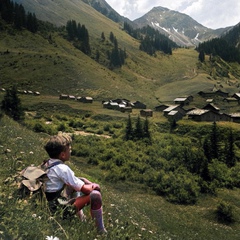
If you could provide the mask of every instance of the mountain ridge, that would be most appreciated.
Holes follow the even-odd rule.
[[[199,43],[210,39],[214,37],[219,37],[231,28],[231,27],[222,28],[214,30],[206,27],[202,25],[187,15],[161,6],[152,8],[152,9],[141,17],[132,21],[116,12],[105,0],[100,0],[96,1],[92,0],[85,0],[81,1],[77,0],[65,1],[60,1],[57,3],[53,1],[50,2],[46,0],[39,1],[39,0],[34,1],[26,0],[13,0],[16,2],[23,5],[28,11],[36,12],[38,18],[42,20],[51,22],[57,25],[57,26],[64,25],[68,19],[65,17],[70,16],[76,16],[76,19],[86,19],[90,14],[95,15],[89,8],[94,8],[95,10],[118,24],[123,24],[125,21],[130,24],[135,28],[140,28],[149,25],[158,30],[163,34],[167,36],[181,46],[195,46]],[[165,19],[163,22],[159,18],[159,14],[164,15]],[[63,10],[66,12],[63,14],[58,15],[57,12],[61,12]],[[77,11],[81,11],[82,16],[78,16]]]
[[[89,32],[92,49],[92,56],[85,56],[81,51],[74,48],[73,44],[62,38],[62,34],[56,33],[49,33],[45,36],[40,38],[37,34],[33,35],[27,34],[24,39],[21,35],[24,33],[16,33],[14,38],[12,35],[1,36],[3,40],[0,46],[0,53],[9,50],[10,54],[4,57],[1,63],[4,67],[0,69],[0,72],[3,77],[3,86],[5,87],[14,82],[25,88],[32,88],[37,87],[37,89],[31,89],[46,94],[54,94],[65,93],[84,96],[88,95],[100,100],[105,99],[122,97],[132,100],[139,100],[145,102],[150,108],[162,102],[170,101],[179,96],[196,94],[200,91],[213,89],[217,81],[220,81],[225,89],[232,92],[235,90],[234,86],[228,86],[226,79],[219,75],[215,80],[211,75],[211,66],[203,68],[198,62],[198,53],[193,49],[175,49],[172,55],[167,55],[159,52],[153,57],[139,50],[140,41],[130,36],[116,23],[104,16],[88,5],[81,1],[58,1],[58,7],[46,9],[46,5],[47,1],[39,1],[33,1],[37,3],[35,12],[37,17],[39,11],[44,17],[44,11],[47,11],[48,20],[54,19],[53,23],[59,21],[59,19],[74,19],[82,24],[85,24]],[[114,69],[110,69],[95,60],[95,52],[104,48],[99,59],[106,62],[105,49],[111,49],[112,45],[108,36],[111,31],[118,41],[119,48],[126,49],[127,57],[125,64],[120,68]],[[51,34],[55,47],[48,43],[49,34]],[[32,1],[26,0],[23,6],[32,6]],[[106,40],[102,42],[101,35],[104,31]],[[53,15],[49,14],[54,11],[58,11]],[[80,4],[78,8],[73,4]],[[30,7],[25,9],[30,12]],[[216,66],[220,68],[223,66]]]

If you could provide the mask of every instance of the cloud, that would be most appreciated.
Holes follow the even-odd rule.
[[[123,1],[115,0],[106,0],[119,14],[129,18],[130,20],[134,20],[142,16],[148,12],[154,7],[159,7],[157,6],[165,7],[171,10],[175,10],[188,15],[198,22],[207,27],[215,29],[217,28],[231,26],[235,25],[240,22],[240,14],[239,16],[240,8],[240,1],[238,0],[218,1],[220,0],[177,0],[173,1],[165,0],[121,0]]]

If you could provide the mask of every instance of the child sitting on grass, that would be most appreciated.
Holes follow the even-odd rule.
[[[85,217],[84,216],[82,210],[84,206],[90,204],[91,217],[95,220],[98,233],[106,233],[103,220],[102,211],[102,197],[100,191],[100,187],[98,184],[90,182],[90,181],[84,178],[80,178],[76,177],[74,173],[70,168],[70,167],[64,163],[69,160],[71,155],[71,144],[72,140],[70,136],[61,134],[63,135],[56,135],[51,137],[44,147],[50,158],[44,163],[44,167],[48,169],[48,174],[47,172],[48,179],[46,182],[46,186],[45,191],[46,197],[49,203],[50,211],[55,212],[60,205],[59,199],[64,188],[66,187],[67,191],[67,194],[69,194],[69,189],[73,190],[77,192],[81,192],[81,196],[74,198],[70,203],[75,207],[77,215],[81,218]]]

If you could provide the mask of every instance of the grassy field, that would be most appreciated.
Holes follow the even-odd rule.
[[[80,51],[74,48],[72,44],[64,39],[62,34],[56,32],[37,34],[32,34],[26,31],[16,31],[11,28],[1,33],[0,40],[0,63],[1,87],[7,88],[13,85],[17,85],[18,89],[25,90],[38,91],[43,95],[48,95],[57,96],[62,93],[78,96],[90,96],[100,101],[107,99],[118,98],[125,98],[133,101],[138,100],[146,103],[150,109],[163,102],[170,102],[177,97],[181,96],[192,95],[196,96],[199,91],[209,91],[221,85],[221,89],[231,93],[237,92],[238,81],[236,72],[237,66],[225,66],[221,63],[219,68],[227,67],[230,73],[230,78],[218,76],[215,78],[211,76],[212,67],[211,64],[199,65],[198,58],[198,53],[193,49],[187,49],[181,48],[174,50],[171,56],[158,52],[155,57],[149,55],[139,50],[139,42],[131,37],[122,30],[114,23],[104,18],[104,22],[100,21],[102,26],[98,28],[99,33],[99,37],[92,35],[90,26],[89,33],[90,31],[92,46],[92,56],[87,56]],[[126,50],[127,56],[126,63],[119,69],[110,70],[106,65],[106,51],[113,47],[108,38],[109,34],[105,32],[106,41],[102,42],[100,38],[100,31],[104,29],[112,30],[119,41],[119,47]],[[100,64],[94,60],[97,48],[101,51]],[[110,24],[111,28],[106,28],[106,24]],[[48,41],[50,33],[52,41]]]
[[[32,34],[26,31],[16,31],[7,25],[0,35],[0,88],[7,88],[15,84],[19,90],[39,91],[41,96],[19,95],[26,113],[26,119],[24,127],[6,117],[0,118],[0,228],[0,239],[15,239],[40,240],[52,235],[63,239],[122,239],[200,240],[226,240],[239,239],[240,225],[239,218],[234,224],[224,224],[217,221],[216,216],[217,205],[222,201],[226,201],[235,207],[235,213],[240,214],[240,189],[219,189],[216,196],[207,195],[200,198],[195,205],[180,205],[169,203],[164,197],[158,196],[154,192],[143,185],[124,181],[112,182],[105,181],[106,172],[98,166],[88,164],[85,158],[74,156],[69,164],[75,171],[77,175],[82,175],[101,184],[104,201],[104,218],[108,233],[107,237],[97,236],[89,215],[89,207],[85,210],[88,217],[87,223],[81,223],[75,218],[71,221],[60,219],[56,216],[52,218],[46,208],[46,202],[34,202],[30,200],[16,200],[15,193],[17,188],[16,177],[19,171],[29,164],[38,164],[47,157],[43,147],[45,140],[49,136],[45,133],[37,133],[30,130],[37,122],[47,126],[46,122],[51,121],[58,127],[64,124],[65,119],[76,118],[78,122],[86,124],[84,130],[96,134],[100,129],[105,135],[105,128],[111,125],[112,129],[111,136],[118,136],[120,129],[126,122],[129,114],[102,108],[101,101],[116,98],[126,98],[132,101],[137,100],[146,103],[148,108],[153,108],[162,103],[172,103],[173,99],[180,96],[193,95],[195,100],[194,105],[200,107],[205,104],[205,100],[196,95],[199,91],[210,90],[215,86],[232,93],[238,91],[238,72],[239,66],[234,64],[228,65],[222,62],[217,63],[219,69],[228,69],[230,73],[228,78],[220,76],[213,76],[212,71],[217,68],[212,63],[200,64],[198,60],[198,53],[193,49],[186,49],[182,48],[174,50],[172,55],[168,56],[159,52],[153,57],[139,50],[139,42],[134,39],[124,32],[119,25],[106,18],[81,1],[69,1],[68,8],[64,7],[62,1],[50,1],[58,10],[59,16],[47,14],[47,20],[63,25],[70,19],[74,19],[87,27],[89,31],[92,48],[92,56],[87,56],[77,49],[58,32],[48,32],[40,34]],[[109,41],[101,42],[100,36],[103,31],[107,39],[111,30],[117,38],[120,47],[126,50],[128,56],[125,65],[120,69],[111,70],[93,59],[97,49],[102,49],[101,62],[105,61],[104,51],[112,47]],[[151,121],[152,126],[161,130],[168,139],[169,124],[160,112],[155,112]],[[197,123],[184,120],[178,123],[177,134],[188,136],[188,132],[180,132],[194,129],[197,125],[203,128],[211,123]],[[93,104],[85,104],[67,100],[61,101],[58,97],[60,93],[78,96],[90,96],[94,98]],[[239,124],[229,123],[219,123],[227,128],[239,129]],[[26,1],[28,5],[28,11],[35,12],[34,1]],[[37,17],[46,19],[46,13],[38,9]],[[133,110],[132,117],[137,118],[140,110]],[[229,110],[227,104],[219,103],[221,108]],[[0,102],[5,93],[0,91]],[[234,111],[239,111],[239,106],[233,106]],[[45,1],[42,1],[41,7],[45,7]],[[50,33],[53,41],[48,41]]]
[[[57,217],[51,218],[43,202],[36,205],[31,201],[16,200],[14,193],[17,188],[15,177],[20,170],[31,163],[38,164],[47,157],[43,147],[45,141],[48,135],[40,133],[35,133],[4,116],[0,121],[0,150],[2,166],[0,172],[1,189],[0,214],[1,218],[0,233],[0,239],[44,239],[48,236],[56,236],[62,239],[138,239],[157,239],[196,240],[239,239],[240,224],[238,219],[234,224],[225,224],[217,221],[215,212],[218,204],[222,201],[228,202],[235,207],[236,214],[240,212],[240,189],[219,189],[216,196],[204,195],[195,205],[181,205],[169,203],[165,198],[158,196],[151,190],[142,185],[125,181],[121,181],[113,183],[103,180],[106,172],[98,167],[87,163],[85,158],[74,156],[68,164],[73,168],[77,175],[81,175],[101,184],[104,204],[104,218],[106,227],[109,233],[106,237],[96,235],[93,224],[90,219],[88,207],[84,210],[88,218],[87,223],[79,223],[79,220],[74,218],[71,222],[67,220],[62,220]],[[99,102],[90,106],[86,104],[72,103],[68,102],[73,110],[65,113],[71,115],[81,110],[102,118],[102,121],[122,122],[127,118],[127,114],[100,108]],[[59,104],[59,99],[52,97],[51,101],[42,97],[35,101],[30,101],[30,96],[23,98],[23,105],[30,107],[37,106],[38,102],[42,103],[37,111],[41,112],[41,107],[50,102],[51,106],[55,105],[58,112],[63,115],[62,111],[65,107]],[[150,120],[157,123],[162,122],[164,125],[164,120],[160,118]],[[229,124],[234,128],[238,129],[238,124]],[[185,122],[179,122],[179,129],[182,124],[192,124]],[[46,108],[45,113],[50,110]],[[52,110],[53,115],[57,114]]]

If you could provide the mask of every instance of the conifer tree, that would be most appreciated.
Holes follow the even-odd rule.
[[[26,26],[26,19],[25,19],[26,17],[25,10],[22,5],[19,5],[15,3],[14,8],[14,12],[15,12],[13,21],[14,25],[15,28],[17,29],[21,29]]]
[[[129,114],[127,123],[126,127],[126,131],[125,138],[127,140],[132,140],[133,138],[133,130],[131,118],[130,114]]]
[[[143,129],[140,116],[138,116],[135,127],[134,133],[134,137],[138,140],[143,138]]]
[[[228,138],[225,144],[225,153],[226,163],[228,167],[232,167],[236,165],[236,158],[234,148],[234,139],[232,130],[230,130],[230,134],[229,132]]]
[[[215,159],[214,158],[218,159],[219,155],[219,140],[220,142],[218,130],[216,122],[214,122],[212,126],[211,132],[210,135],[210,144],[211,148],[210,153],[211,155],[211,159]]]
[[[105,40],[105,35],[103,31],[101,34],[101,38],[104,42]]]
[[[1,108],[4,113],[12,118],[17,121],[25,119],[24,118],[24,112],[21,103],[21,101],[17,94],[17,90],[15,86],[7,90],[6,93],[2,102]]]
[[[112,43],[113,43],[115,38],[113,33],[111,31],[110,34],[109,38]]]
[[[151,138],[149,130],[149,122],[147,117],[146,116],[143,128],[143,136],[146,138],[150,139]]]

